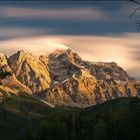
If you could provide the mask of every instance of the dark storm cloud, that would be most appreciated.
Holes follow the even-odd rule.
[[[29,28],[33,30],[38,30],[38,31],[31,33],[26,32],[24,35],[30,36],[31,35],[45,34],[78,35],[98,35],[113,34],[126,32],[133,32],[137,30],[133,22],[128,18],[128,14],[122,10],[124,5],[127,6],[125,2],[116,1],[112,2],[100,2],[94,1],[96,2],[40,2],[0,2],[0,26],[4,29],[12,29],[14,28],[17,33],[16,28],[22,28],[23,30]],[[0,32],[0,39],[6,39],[6,36],[2,36],[3,33]],[[11,33],[11,38],[18,35],[14,36],[14,30],[12,35]],[[17,36],[23,36],[20,34]],[[7,38],[10,38],[9,34]]]

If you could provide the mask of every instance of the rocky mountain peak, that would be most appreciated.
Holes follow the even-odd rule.
[[[25,92],[31,93],[30,89],[24,85],[19,81],[17,79],[15,75],[11,69],[8,64],[8,60],[6,56],[2,54],[0,54],[0,86],[1,90],[5,91],[5,94],[6,92],[8,96],[9,94],[8,92],[12,93]]]
[[[70,61],[74,62],[75,63],[79,63],[81,61],[81,57],[75,52],[70,49],[67,49],[66,52],[66,54]]]
[[[39,91],[44,89],[45,88],[49,87],[51,81],[50,79],[50,75],[48,69],[41,60],[37,57],[29,53],[27,53],[23,51],[18,51],[16,54],[12,55],[9,59],[9,65],[18,79],[25,85],[29,87],[32,91],[33,92]]]
[[[20,50],[16,53],[20,55],[21,54],[26,54],[26,52],[24,50]]]
[[[2,79],[6,77],[7,76],[11,75],[12,73],[11,69],[9,68],[6,56],[4,54],[0,53],[0,78]]]
[[[20,50],[14,54],[11,56],[10,55],[9,62],[17,61],[15,62],[17,63],[21,63],[21,62],[26,60],[26,61],[30,62],[33,61],[34,58],[38,58],[35,56],[34,56],[30,53],[24,51],[24,50]]]
[[[5,65],[7,65],[7,59],[5,55],[1,53],[0,54],[0,66]]]
[[[48,58],[53,59],[61,59],[63,61],[67,61],[76,62],[76,64],[78,60],[81,60],[80,56],[75,52],[71,49],[69,48],[65,50],[56,50],[48,56],[50,57]]]
[[[1,66],[0,67],[0,81],[1,83],[0,88],[11,90],[12,92],[17,93],[21,91],[25,91],[34,95],[50,104],[57,105],[59,104],[84,107],[100,103],[109,100],[122,97],[136,96],[140,96],[140,83],[135,80],[135,79],[130,77],[123,69],[113,62],[109,63],[103,62],[90,62],[82,60],[79,55],[70,49],[65,50],[57,50],[51,54],[38,57],[35,56],[22,50],[19,51],[13,55],[8,58],[1,54],[0,59]]]
[[[75,104],[79,105],[83,107],[104,102],[104,101],[116,98],[140,95],[139,89],[140,87],[138,82],[132,78],[128,76],[126,72],[114,62],[109,63],[103,62],[90,62],[82,60],[77,53],[74,52],[70,49],[66,49],[68,50],[58,51],[49,55],[48,62],[48,67],[51,74],[53,83],[51,87],[45,91],[37,95],[40,98],[54,105],[61,104],[73,105]]]
[[[22,57],[26,55],[27,53],[23,50],[19,50],[18,52],[14,54],[14,55],[18,57]]]
[[[71,50],[72,49],[66,49],[68,50],[57,51],[49,55],[48,67],[50,72],[52,76],[52,80],[54,81],[58,81],[59,82],[68,78],[72,76],[73,74],[78,73],[81,69],[82,68],[78,65],[77,64],[77,58],[80,59],[82,58],[76,56],[78,55]]]

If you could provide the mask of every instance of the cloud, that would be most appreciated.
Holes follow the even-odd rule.
[[[26,37],[34,35],[40,35],[38,34],[42,33],[40,29],[36,28],[25,28],[11,27],[0,27],[0,40],[5,40],[15,38],[21,38],[22,36],[22,38],[26,36]],[[47,29],[48,32],[52,30],[51,29]]]
[[[8,26],[0,26],[0,38],[1,42],[3,40],[15,39],[22,38],[27,38],[33,36],[38,36],[52,34],[56,33],[58,29],[57,28],[47,27],[35,27],[37,26],[33,27],[27,26],[28,27],[24,26],[26,27],[22,26],[24,27]]]
[[[137,29],[135,25],[131,24],[131,20],[129,18],[129,12],[127,15],[126,9],[124,12],[123,9],[126,5],[119,9],[118,10],[118,6],[116,9],[111,8],[111,10],[107,10],[103,9],[108,6],[107,5],[111,7],[110,3],[106,5],[102,4],[98,5],[88,5],[74,6],[70,5],[65,7],[66,6],[58,5],[56,6],[52,5],[50,6],[46,4],[39,4],[41,5],[34,7],[32,3],[31,5],[30,3],[28,6],[26,2],[25,5],[7,6],[0,6],[0,39],[12,38],[16,37],[33,35],[47,34],[76,35],[92,35],[96,34],[100,35],[104,34],[108,34],[124,32],[128,31],[131,32]],[[18,28],[22,28],[20,33],[16,33],[21,30]],[[114,4],[113,7],[115,7]],[[31,32],[32,29],[32,34]]]
[[[126,18],[129,18],[129,14],[132,8],[133,7],[129,7],[128,9],[128,5],[124,5],[117,9],[113,10],[104,10],[98,7],[88,5],[90,6],[78,6],[60,7],[50,7],[52,8],[45,6],[47,7],[29,7],[7,6],[1,6],[0,9],[0,17],[3,18],[14,18],[31,19],[29,18],[36,19],[52,19],[71,20],[82,20],[99,21],[103,21],[108,22],[109,19],[111,23],[112,22],[126,22]]]
[[[13,54],[14,53],[15,53],[19,50],[23,50],[27,52],[33,53],[33,54],[38,56],[43,54],[47,54],[52,52],[57,49],[67,49],[67,46],[59,42],[63,40],[60,38],[55,39],[55,40],[52,38],[45,36],[32,36],[34,37],[22,38],[12,39],[8,40],[0,41],[0,52],[1,52],[9,56]]]
[[[0,17],[9,18],[23,18],[46,19],[44,18],[53,19],[70,19],[68,20],[73,19],[77,20],[90,19],[99,20],[104,18],[105,16],[104,12],[94,7],[89,7],[91,6],[85,7],[71,7],[63,8],[65,7],[48,8],[50,7],[44,8],[37,8],[19,7],[13,6],[15,7],[9,6],[4,6],[0,7]]]
[[[140,65],[140,61],[137,57],[139,56],[140,48],[139,42],[140,34],[140,33],[124,33],[126,34],[122,34],[114,36],[62,36],[58,35],[54,36],[46,35],[48,36],[40,36],[17,39],[14,39],[2,41],[0,41],[0,51],[3,53],[10,55],[18,50],[22,49],[26,51],[30,52],[36,55],[47,54],[45,53],[50,53],[56,49],[67,49],[67,47],[71,48],[72,49],[78,53],[84,60],[93,61],[98,61],[111,62],[113,61],[117,63],[126,70],[131,76],[140,77],[140,71],[139,73]],[[133,69],[134,67],[135,71]]]

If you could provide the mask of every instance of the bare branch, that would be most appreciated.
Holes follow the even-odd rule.
[[[131,17],[135,15],[138,10],[140,10],[140,1],[136,0],[129,0],[129,2],[131,2],[137,5],[139,5],[132,13],[129,17],[131,18]],[[136,24],[139,32],[140,29],[140,20],[136,20]]]
[[[129,1],[138,5],[140,5],[140,2],[136,0],[129,0]]]
[[[138,7],[138,9],[137,7],[129,17],[131,18],[139,9],[140,11],[140,7]]]

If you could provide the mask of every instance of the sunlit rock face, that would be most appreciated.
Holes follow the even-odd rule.
[[[12,75],[12,72],[8,65],[6,56],[2,54],[0,54],[0,78],[2,79],[6,77],[8,75]]]
[[[1,54],[0,55],[0,91],[2,91],[8,94],[8,92],[12,93],[16,93],[15,94],[19,92],[26,92],[31,93],[31,90],[19,81],[17,79],[15,75],[11,69],[8,64],[8,61],[5,55]]]
[[[65,51],[64,50],[60,51],[59,49],[59,51],[55,51],[55,52],[49,55],[48,65],[50,72],[52,76],[52,80],[57,82],[61,82],[61,81],[65,80],[74,74],[78,73],[81,69],[81,67],[80,66],[75,63],[77,62],[75,62],[78,56],[76,53],[74,53],[69,49]],[[80,57],[79,58],[80,60]]]
[[[1,91],[6,92],[10,95],[11,92],[16,94],[20,92],[26,92],[33,95],[51,105],[57,106],[58,105],[63,105],[75,107],[86,107],[91,105],[95,105],[106,101],[122,97],[136,96],[140,96],[140,83],[133,78],[132,78],[120,67],[114,62],[110,63],[98,62],[90,62],[82,60],[81,57],[70,49],[64,50],[57,50],[52,53],[47,55],[35,56],[30,53],[27,53],[23,51],[19,51],[15,54],[8,58],[4,55],[0,54],[0,83],[1,81],[0,90],[0,96],[3,95]]]
[[[10,57],[9,60],[9,65],[13,72],[16,76],[19,81],[23,84],[29,87],[32,92],[37,92],[45,89],[49,87],[51,81],[49,72],[47,66],[45,66],[43,62],[37,57],[32,55],[32,54],[24,52],[25,51],[21,51],[23,50],[19,51],[15,54]]]
[[[83,61],[78,54],[75,53],[71,50],[69,49],[65,51],[57,51],[49,55],[46,64],[48,66],[51,76],[52,82],[51,87],[37,94],[36,95],[40,98],[54,105],[68,105],[72,106],[85,107],[96,104],[101,103],[105,101],[121,97],[135,96],[139,96],[140,94],[140,84],[133,78],[129,77],[125,71],[115,63],[93,62]]]

